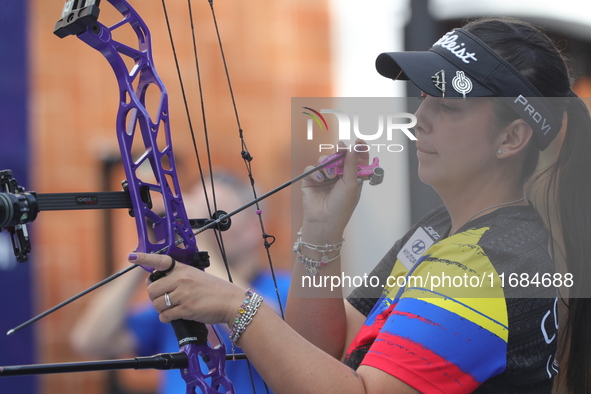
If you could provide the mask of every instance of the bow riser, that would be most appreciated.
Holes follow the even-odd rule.
[[[171,143],[167,92],[154,67],[149,29],[134,9],[124,0],[108,0],[123,16],[122,20],[109,28],[92,18],[87,20],[85,31],[76,32],[78,38],[103,54],[113,69],[119,85],[120,96],[116,127],[120,150],[138,233],[138,252],[159,253],[163,251],[174,259],[195,266],[199,264],[198,252],[195,240],[182,199]],[[215,330],[200,323],[179,320],[172,322],[182,352],[186,353],[189,360],[189,366],[180,372],[187,385],[187,393],[195,393],[198,388],[202,394],[219,393],[218,387],[228,394],[235,393],[232,384],[225,374],[226,349]],[[113,39],[113,32],[128,24],[137,36],[137,48],[133,48]],[[155,86],[160,93],[157,110],[150,114],[146,107],[148,90]],[[147,190],[161,197],[165,215],[159,215],[152,209],[151,200],[146,194]],[[76,9],[69,15],[64,14],[58,25],[63,25],[62,21],[76,20]],[[149,234],[149,226],[153,228],[158,242],[151,242]],[[134,66],[129,70],[123,57],[133,59]],[[135,158],[138,142],[143,143],[143,151]],[[143,175],[144,168],[149,165],[152,174]],[[213,347],[207,344],[208,337],[213,339]],[[182,248],[178,247],[177,237],[182,240]],[[98,1],[90,7],[94,10],[98,5]],[[202,361],[207,367],[207,371],[201,366]]]
[[[172,147],[168,114],[168,97],[166,89],[156,72],[151,54],[151,39],[149,30],[134,10],[125,2],[118,0],[108,0],[122,14],[124,19],[110,28],[96,21],[77,37],[103,54],[110,64],[117,78],[120,92],[120,101],[116,125],[123,164],[128,183],[138,234],[138,251],[152,253],[167,247],[167,254],[184,263],[192,263],[197,249],[194,238],[182,200]],[[137,36],[138,48],[133,48],[113,39],[113,31],[129,24]],[[156,87],[160,93],[159,104],[156,113],[150,114],[146,107],[147,90]],[[162,199],[163,208],[166,213],[162,216],[154,212],[146,198],[146,189]],[[141,173],[148,163],[151,168],[153,176],[149,175],[149,180]],[[136,65],[129,71],[123,56],[131,58]],[[149,226],[153,226],[158,241],[154,242],[150,240]],[[182,249],[173,244],[176,236],[184,240]],[[139,153],[134,151],[142,142],[144,149],[137,159],[132,158]],[[141,138],[140,144],[135,140]]]
[[[189,365],[187,369],[181,369],[181,375],[187,384],[186,394],[193,394],[197,393],[210,394],[221,393],[234,394],[234,387],[230,380],[226,377],[225,370],[225,348],[221,351],[212,352],[208,346],[199,344],[189,344],[181,347],[180,352],[187,353]],[[203,373],[200,365],[200,361],[204,361],[208,368],[208,372]],[[211,379],[210,383],[206,383],[206,379]],[[214,348],[214,350],[219,350],[222,348]]]

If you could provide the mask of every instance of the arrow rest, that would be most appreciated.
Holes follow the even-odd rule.
[[[226,212],[222,210],[218,210],[212,214],[212,219],[189,219],[189,222],[192,229],[197,230],[201,229],[205,227],[208,229],[212,228],[219,231],[227,231],[231,226],[231,220],[230,216]],[[218,219],[222,218],[222,220]]]

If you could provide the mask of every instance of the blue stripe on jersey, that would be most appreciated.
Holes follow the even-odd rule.
[[[402,298],[381,330],[422,344],[425,348],[456,365],[460,369],[473,376],[477,381],[482,382],[502,372],[506,365],[506,353],[507,343],[496,335],[463,317],[442,308],[421,300],[410,298]]]

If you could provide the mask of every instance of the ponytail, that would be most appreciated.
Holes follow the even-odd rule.
[[[546,35],[530,24],[512,18],[484,18],[469,23],[464,27],[489,45],[493,50],[516,68],[546,97],[551,99],[557,112],[566,114],[566,130],[562,130],[564,137],[560,142],[558,136],[547,151],[559,147],[549,166],[534,176],[529,186],[535,204],[547,224],[551,241],[550,250],[557,265],[557,272],[572,274],[573,286],[567,289],[569,295],[561,294],[566,300],[567,308],[560,308],[560,314],[566,309],[566,316],[560,320],[561,344],[559,349],[560,371],[555,387],[561,394],[567,392],[576,394],[591,393],[591,287],[591,118],[586,104],[572,92],[569,71],[565,61],[558,49]],[[537,155],[529,155],[524,167],[524,176],[529,176],[537,159]]]
[[[562,339],[561,371],[558,384],[566,385],[572,393],[591,393],[591,383],[589,376],[591,369],[591,298],[587,298],[591,284],[591,161],[589,154],[591,147],[591,118],[586,104],[578,97],[570,98],[567,110],[568,124],[560,152],[554,165],[549,170],[549,181],[546,195],[553,195],[557,196],[558,224],[561,237],[557,238],[550,227],[550,233],[561,245],[566,264],[566,271],[573,275],[573,285],[569,290],[566,322],[563,326]]]

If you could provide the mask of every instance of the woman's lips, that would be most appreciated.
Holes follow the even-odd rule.
[[[428,149],[421,146],[418,146],[416,147],[419,152],[427,154],[434,154],[437,152]]]

